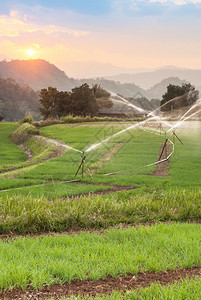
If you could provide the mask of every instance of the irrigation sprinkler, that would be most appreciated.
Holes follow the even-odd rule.
[[[162,124],[161,122],[157,128],[156,129],[156,133],[159,128],[160,130],[160,136],[163,128],[162,125]]]
[[[160,161],[164,152],[166,149],[167,144],[168,140],[169,139],[165,138],[165,141],[160,155],[158,161]]]
[[[82,170],[82,179],[84,176],[84,165],[88,171],[90,176],[92,177],[90,178],[93,178],[92,174],[91,174],[89,169],[85,161],[86,157],[84,150],[81,155],[81,159],[82,159],[80,164],[76,172],[75,177],[77,176],[81,168]]]
[[[167,140],[171,143],[173,148],[172,151],[165,159],[159,160],[157,162],[146,165],[146,167],[153,166],[151,165],[156,165],[160,163],[162,163],[169,160],[170,157],[174,154],[175,148],[175,144],[169,139]],[[167,145],[167,142],[166,143]]]
[[[172,132],[173,138],[173,142],[175,142],[175,136],[177,138],[179,142],[183,145],[183,143],[176,133],[175,132],[175,131]]]

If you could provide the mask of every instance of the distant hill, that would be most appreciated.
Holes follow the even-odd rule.
[[[12,77],[13,81],[9,90],[14,92],[13,86],[16,86],[17,94],[17,99],[11,95],[5,97],[1,95],[0,104],[0,113],[6,116],[6,120],[18,120],[24,116],[27,111],[33,111],[34,116],[38,116],[37,106],[38,97],[36,91],[39,91],[43,88],[48,88],[48,86],[56,87],[58,90],[69,91],[75,87],[87,82],[91,86],[97,84],[109,91],[115,94],[118,94],[126,98],[132,98],[133,103],[137,103],[137,106],[150,110],[156,108],[159,102],[157,99],[162,99],[162,95],[166,92],[166,89],[169,84],[181,85],[187,81],[171,76],[176,72],[191,75],[193,79],[196,73],[198,77],[196,82],[198,82],[201,89],[201,80],[199,82],[199,75],[201,77],[201,70],[191,70],[172,68],[173,67],[150,72],[139,73],[132,75],[128,75],[131,81],[136,79],[136,82],[129,83],[121,83],[116,81],[103,78],[89,79],[76,79],[70,78],[62,71],[54,65],[42,59],[31,59],[29,60],[13,60],[9,62],[4,61],[0,62],[0,78],[5,80]],[[141,82],[145,85],[152,85],[148,90],[141,88],[137,82]],[[28,88],[31,91],[32,99],[27,94]],[[18,105],[16,112],[13,110],[16,104]],[[188,79],[190,83],[195,84],[192,80]],[[172,75],[165,78],[162,78],[167,75],[171,74]],[[7,87],[8,82],[4,81],[4,83]],[[151,102],[146,99],[153,100]]]
[[[96,61],[69,61],[67,62],[57,63],[57,67],[58,67],[63,70],[65,70],[69,77],[78,78],[80,79],[85,78],[93,78],[102,77],[106,78],[106,76],[113,76],[124,73],[128,73],[132,74],[136,73],[143,72],[151,71],[152,70],[147,68],[128,68],[116,66],[109,63],[103,63]],[[153,70],[155,70],[158,68],[151,69]]]
[[[200,86],[201,84],[201,70],[184,69],[175,67],[168,67],[170,68],[165,67],[167,68],[162,68],[154,71],[148,72],[143,72],[131,74],[122,74],[114,76],[106,76],[105,78],[109,80],[119,81],[121,83],[134,83],[138,85],[144,89],[148,89],[150,88],[162,80],[171,77],[177,77],[181,79],[181,80],[185,80],[196,86]]]
[[[134,98],[141,97],[145,97],[147,96],[147,92],[138,86],[133,83],[133,84],[128,83],[121,84],[117,82],[111,80],[107,80],[103,78],[97,78],[95,79],[84,79],[80,80],[81,83],[85,83],[86,82],[91,86],[95,84],[99,84],[100,85],[105,89],[109,91],[123,96],[124,97],[136,97]]]
[[[12,78],[16,80],[19,84],[27,84],[35,90],[39,90],[43,88],[47,88],[49,86],[55,87],[59,90],[64,90],[69,91],[73,88],[87,82],[91,86],[97,83],[101,85],[102,87],[115,93],[118,93],[125,97],[133,97],[137,94],[138,95],[146,96],[146,92],[138,86],[134,84],[122,84],[109,80],[101,78],[93,79],[87,79],[77,80],[69,77],[62,71],[52,64],[44,60],[40,59],[32,59],[30,60],[15,60],[8,62],[4,61],[0,62],[0,77],[5,78]]]
[[[23,84],[27,84],[35,90],[39,90],[43,88],[47,88],[49,86],[57,87],[60,90],[70,90],[77,85],[76,80],[68,78],[65,73],[52,64],[44,60],[40,59],[32,59],[30,60],[13,60],[9,62],[4,61],[0,62],[0,77],[5,78],[11,78],[15,79],[18,83]]]
[[[170,77],[161,81],[149,89],[147,90],[147,94],[148,98],[157,99],[162,99],[162,95],[167,91],[167,86],[170,84],[182,86],[181,85],[188,82],[186,80],[182,80],[177,77]]]

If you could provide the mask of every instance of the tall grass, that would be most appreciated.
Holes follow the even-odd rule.
[[[16,196],[0,197],[0,204],[1,213],[0,226],[0,233],[4,233],[15,232],[19,233],[57,231],[63,231],[75,228],[96,228],[105,227],[123,222],[125,223],[142,222],[153,220],[162,221],[192,221],[201,219],[201,191],[189,192],[184,190],[182,191],[166,192],[141,195],[130,195],[129,199],[126,192],[118,193],[114,193],[112,197],[101,196],[91,197],[83,197],[72,199],[63,199],[57,198],[53,200],[44,197],[38,198],[34,198],[30,196],[25,197],[20,195]]]

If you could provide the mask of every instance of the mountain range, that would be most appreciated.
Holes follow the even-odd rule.
[[[166,92],[167,87],[170,83],[176,85],[181,85],[184,83],[189,82],[197,87],[195,88],[201,91],[201,70],[182,69],[173,67],[167,67],[163,69],[132,74],[123,74],[116,76],[111,76],[106,78],[76,79],[68,77],[65,72],[54,65],[42,59],[32,59],[28,60],[13,60],[9,62],[5,61],[6,60],[0,62],[0,78],[5,79],[11,78],[16,81],[19,85],[24,86],[28,85],[37,95],[42,88],[46,88],[49,86],[56,87],[58,90],[69,91],[75,87],[87,82],[90,86],[98,84],[105,89],[114,94],[118,94],[124,97],[135,99],[146,98],[150,100],[153,99],[162,99],[162,95]],[[0,97],[0,104],[3,101]],[[36,106],[36,102],[34,106],[34,110]],[[36,97],[34,97],[35,102]]]
[[[201,85],[201,70],[196,70],[188,69],[173,67],[166,67],[153,71],[136,73],[132,74],[122,74],[114,76],[107,76],[106,79],[117,81],[121,83],[134,83],[138,85],[144,89],[149,89],[164,79],[166,79],[170,77],[177,77],[182,80],[185,80],[196,86],[200,87]]]
[[[116,76],[104,77],[92,79],[88,78],[84,79],[78,79],[70,78],[62,71],[54,65],[42,59],[32,59],[28,60],[13,60],[9,62],[4,61],[0,62],[0,77],[5,78],[13,78],[20,84],[27,84],[36,91],[49,86],[57,87],[60,90],[70,90],[76,86],[86,82],[90,85],[98,83],[104,88],[114,93],[120,94],[125,97],[147,97],[148,99],[157,98],[161,99],[162,95],[165,93],[167,85],[170,83],[180,85],[187,81],[196,86],[196,88],[201,89],[201,70],[182,69],[173,67],[170,67],[150,72],[144,72],[133,74],[124,74]]]

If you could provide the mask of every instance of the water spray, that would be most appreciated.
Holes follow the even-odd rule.
[[[125,132],[134,128],[136,128],[146,123],[147,121],[148,120],[143,120],[145,121],[142,121],[136,124],[134,124],[116,133],[102,141],[98,143],[91,146],[85,151],[86,153],[91,151],[95,149],[103,144],[107,142],[113,138]],[[151,120],[157,118],[157,116],[155,116],[148,119]]]
[[[199,110],[195,112],[189,116],[188,116],[180,121],[179,121],[168,130],[167,133],[172,130],[172,131],[178,127],[182,125],[181,124],[190,118],[197,114],[201,111],[201,109],[199,109]]]

